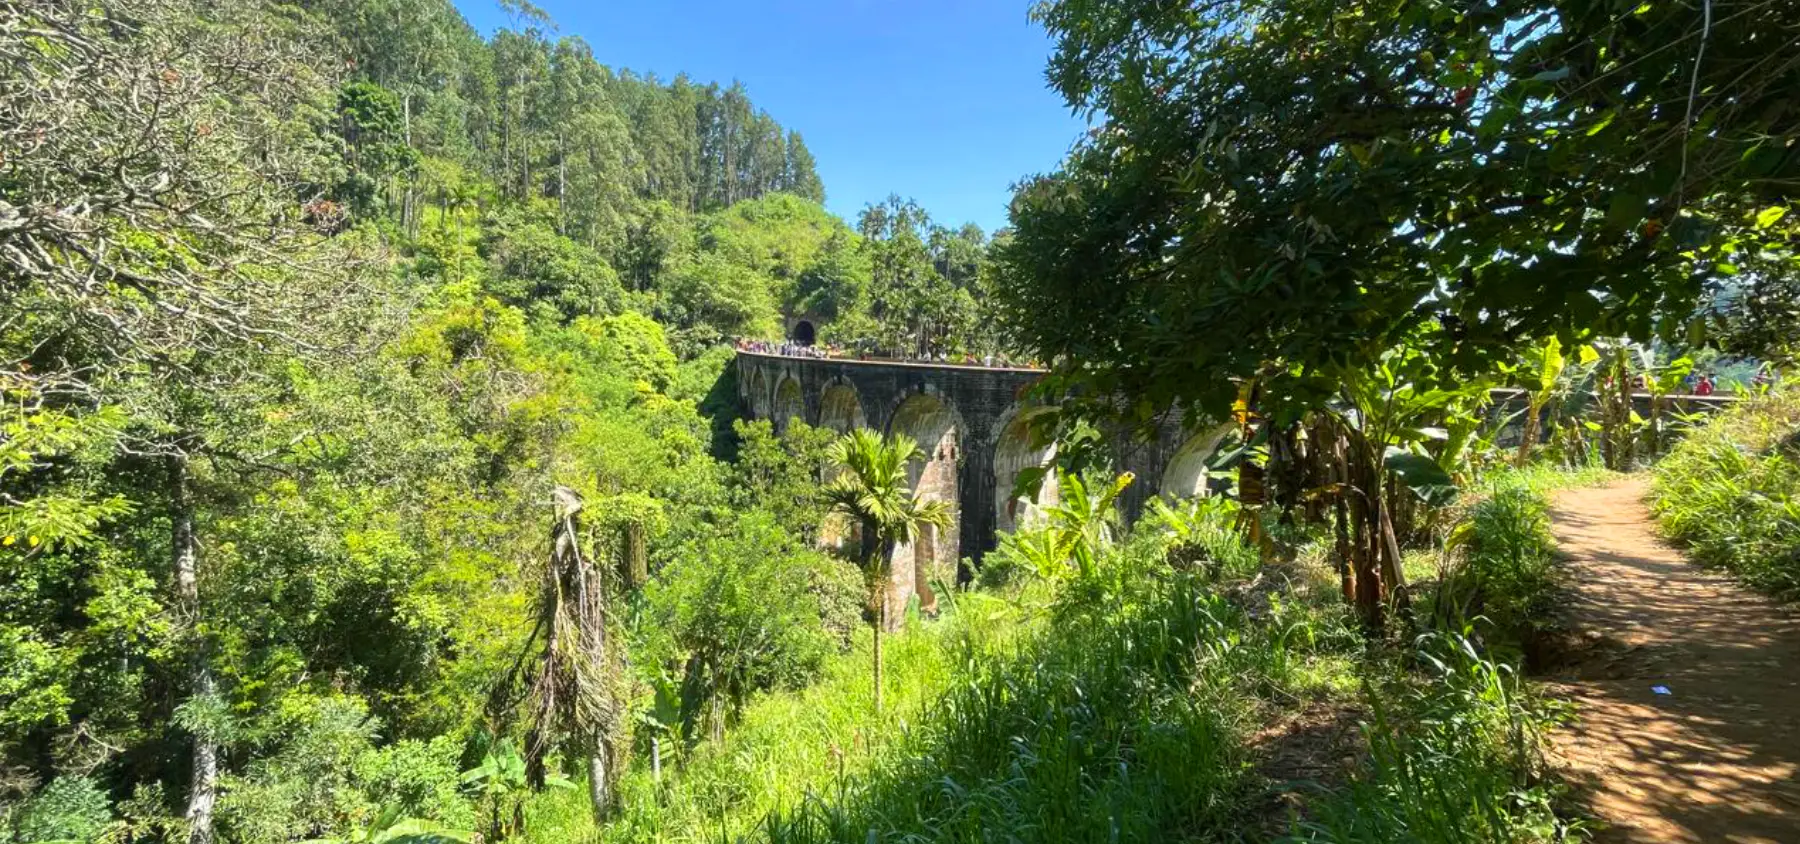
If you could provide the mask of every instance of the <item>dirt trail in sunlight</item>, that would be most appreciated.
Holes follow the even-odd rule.
[[[1553,691],[1575,703],[1579,719],[1556,735],[1556,748],[1593,812],[1611,826],[1596,837],[1600,842],[1800,842],[1800,616],[1694,565],[1659,539],[1643,501],[1647,484],[1635,478],[1602,488],[1568,490],[1557,494],[1552,513],[1555,533],[1571,573],[1569,623],[1583,645],[1549,678]]]

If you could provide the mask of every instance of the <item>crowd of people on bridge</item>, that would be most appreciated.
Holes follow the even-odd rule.
[[[777,343],[768,341],[740,339],[736,342],[737,351],[743,352],[823,359],[843,357],[841,348],[827,346],[805,345],[789,341]]]
[[[999,368],[1042,368],[1040,363],[1016,361],[1006,354],[987,353],[981,356],[970,353],[955,354],[939,351],[920,355],[873,349],[867,346],[851,350],[837,344],[809,345],[791,341],[775,342],[762,340],[738,339],[735,344],[738,351],[745,352],[805,358],[917,363],[932,363],[963,366]]]

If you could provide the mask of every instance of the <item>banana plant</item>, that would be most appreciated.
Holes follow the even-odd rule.
[[[511,743],[502,741],[490,747],[479,765],[463,773],[460,779],[465,789],[490,811],[488,840],[499,841],[520,831],[523,825],[523,802],[530,789],[526,760]],[[560,775],[547,772],[544,781],[546,787],[570,790],[576,788],[574,782]]]
[[[1061,542],[1066,546],[1079,574],[1086,579],[1096,574],[1099,555],[1112,543],[1119,516],[1115,503],[1118,497],[1134,480],[1134,474],[1127,472],[1116,477],[1110,484],[1091,491],[1075,474],[1059,473],[1059,504],[1048,511],[1050,526],[1061,534]]]
[[[1542,345],[1529,349],[1524,367],[1527,406],[1522,423],[1521,439],[1513,463],[1522,467],[1529,463],[1533,450],[1539,439],[1543,409],[1554,395],[1568,361],[1562,353],[1561,339],[1553,335],[1545,340]]]
[[[1660,366],[1656,365],[1653,350],[1643,349],[1641,353],[1646,386],[1651,395],[1646,431],[1648,450],[1652,458],[1662,453],[1665,430],[1664,418],[1668,408],[1668,397],[1678,392],[1683,387],[1686,377],[1694,370],[1694,361],[1688,357],[1681,357]]]
[[[455,829],[429,820],[407,817],[400,806],[388,806],[381,809],[367,824],[353,830],[344,837],[312,839],[301,844],[470,844],[475,837],[475,832]]]
[[[1549,405],[1564,397],[1575,397],[1574,382],[1582,380],[1581,374],[1599,360],[1599,353],[1593,346],[1585,344],[1574,348],[1575,359],[1572,363],[1559,337],[1552,336],[1526,351],[1523,363],[1519,370],[1527,404],[1523,414],[1521,439],[1514,457],[1514,465],[1523,466],[1530,462],[1534,450],[1543,436],[1543,422]],[[1552,422],[1552,432],[1558,427]],[[1564,407],[1565,414],[1571,409]]]
[[[1031,564],[1041,575],[1052,578],[1066,577],[1072,571],[1083,580],[1091,578],[1097,573],[1099,557],[1112,542],[1119,519],[1116,503],[1118,496],[1134,481],[1134,475],[1128,472],[1118,476],[1109,484],[1090,489],[1080,476],[1058,469],[1059,502],[1045,511],[1045,521],[1041,527],[1003,537],[1001,541],[1006,551]]]

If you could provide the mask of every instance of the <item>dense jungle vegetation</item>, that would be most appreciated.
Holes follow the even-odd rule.
[[[524,3],[513,28],[480,38],[447,2],[7,3],[0,7],[0,192],[5,407],[0,512],[8,565],[0,584],[0,741],[8,833],[22,840],[156,837],[256,841],[387,834],[408,817],[474,830],[478,803],[557,780],[541,763],[549,746],[607,735],[694,738],[718,729],[755,690],[803,685],[860,625],[861,579],[810,542],[824,505],[809,496],[824,440],[797,428],[778,438],[766,422],[732,429],[736,398],[724,337],[779,337],[783,313],[818,318],[827,340],[909,347],[992,345],[971,317],[987,239],[977,228],[941,229],[917,205],[897,199],[868,208],[854,226],[830,214],[804,138],[755,107],[744,88],[615,73]],[[631,601],[608,610],[605,675],[581,676],[615,691],[569,735],[537,657],[555,608],[537,600],[558,487],[581,498],[580,553],[622,558]]]
[[[1056,172],[1025,179],[1004,233],[942,226],[898,196],[836,218],[803,137],[731,86],[618,71],[523,1],[508,27],[482,37],[444,0],[0,2],[0,839],[26,842],[871,841],[1559,841],[1584,831],[1540,753],[1543,732],[1564,715],[1517,676],[1556,592],[1545,490],[1659,460],[1669,529],[1757,585],[1793,594],[1791,400],[1761,402],[1690,439],[1689,375],[1735,371],[1745,393],[1768,388],[1757,363],[1791,359],[1796,316],[1793,193],[1800,180],[1800,13],[1768,1],[1682,3],[1264,0],[1043,2],[1033,14],[1058,42],[1047,77],[1073,108],[1103,118]],[[908,488],[916,443],[739,418],[731,338],[778,339],[802,317],[829,343],[921,354],[1008,352],[1050,362],[1036,433],[1059,457],[1015,492],[1055,477],[1060,498],[1013,534],[932,614],[871,599],[892,549],[947,515]],[[1158,500],[1127,526],[1105,443],[1172,415],[1233,426],[1201,500]]]

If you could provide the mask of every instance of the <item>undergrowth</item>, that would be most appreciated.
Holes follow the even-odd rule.
[[[1694,431],[1654,468],[1653,511],[1668,537],[1686,545],[1697,562],[1727,570],[1747,585],[1785,600],[1800,599],[1800,445],[1800,392],[1786,391],[1744,403]]]
[[[1553,713],[1526,696],[1512,672],[1454,633],[1425,637],[1417,647],[1370,646],[1337,600],[1331,572],[1316,555],[1267,568],[1229,532],[1231,509],[1214,505],[1170,513],[1187,529],[1141,530],[1107,552],[1095,576],[1010,584],[1004,598],[982,591],[960,592],[935,622],[914,618],[890,643],[886,715],[875,715],[869,687],[866,633],[851,652],[831,661],[823,681],[799,692],[770,692],[751,702],[724,740],[664,749],[663,777],[657,782],[641,749],[620,786],[621,807],[603,830],[595,830],[580,790],[545,792],[528,806],[529,841],[812,842],[1103,841],[1107,842],[1291,840],[1304,841],[1530,842],[1552,840],[1559,827],[1536,748]],[[1258,732],[1309,708],[1362,719],[1348,746],[1322,748],[1327,759],[1355,761],[1308,784],[1267,780]],[[1285,811],[1276,795],[1297,790],[1300,801]]]
[[[1414,617],[1423,630],[1452,633],[1469,626],[1482,646],[1504,658],[1516,658],[1529,648],[1537,636],[1555,625],[1553,618],[1560,578],[1549,514],[1552,490],[1601,484],[1619,476],[1600,467],[1567,468],[1543,463],[1521,468],[1505,468],[1483,476],[1456,512],[1442,549],[1413,555],[1430,558],[1434,576],[1422,585]],[[1411,564],[1416,569],[1427,567],[1421,560]]]
[[[1307,697],[1315,677],[1299,669],[1311,654],[1355,639],[1332,635],[1321,619],[1280,608],[1254,620],[1243,604],[1230,600],[1203,568],[1159,570],[1148,561],[1128,553],[1115,560],[1106,582],[1074,583],[1053,610],[1047,633],[1007,653],[972,663],[936,706],[936,712],[886,762],[768,818],[764,829],[771,842],[963,841],[1154,841],[1228,838],[1245,823],[1259,785],[1245,739],[1261,720],[1267,702]]]
[[[910,615],[902,635],[888,637],[886,648],[885,716],[875,716],[869,671],[871,639],[866,627],[858,630],[852,651],[830,661],[821,680],[801,691],[766,693],[749,704],[723,740],[684,746],[671,740],[661,748],[662,777],[655,777],[647,748],[641,748],[619,788],[619,813],[608,822],[604,838],[610,842],[733,842],[754,831],[769,812],[800,800],[808,793],[892,754],[921,721],[931,717],[938,700],[970,665],[1040,626],[1031,609],[1044,600],[1040,589],[1006,599],[978,592],[958,593],[941,618],[931,622]],[[583,791],[545,792],[530,806],[526,841],[554,844],[581,840],[593,832],[590,809]]]
[[[1554,809],[1562,788],[1547,774],[1541,750],[1544,730],[1562,716],[1558,708],[1533,696],[1509,667],[1482,656],[1465,635],[1441,633],[1421,637],[1410,665],[1396,665],[1385,672],[1371,672],[1363,693],[1372,715],[1363,728],[1369,754],[1345,788],[1330,794],[1313,807],[1312,817],[1297,824],[1293,840],[1353,844],[1564,841],[1582,834],[1582,824],[1564,821]]]

